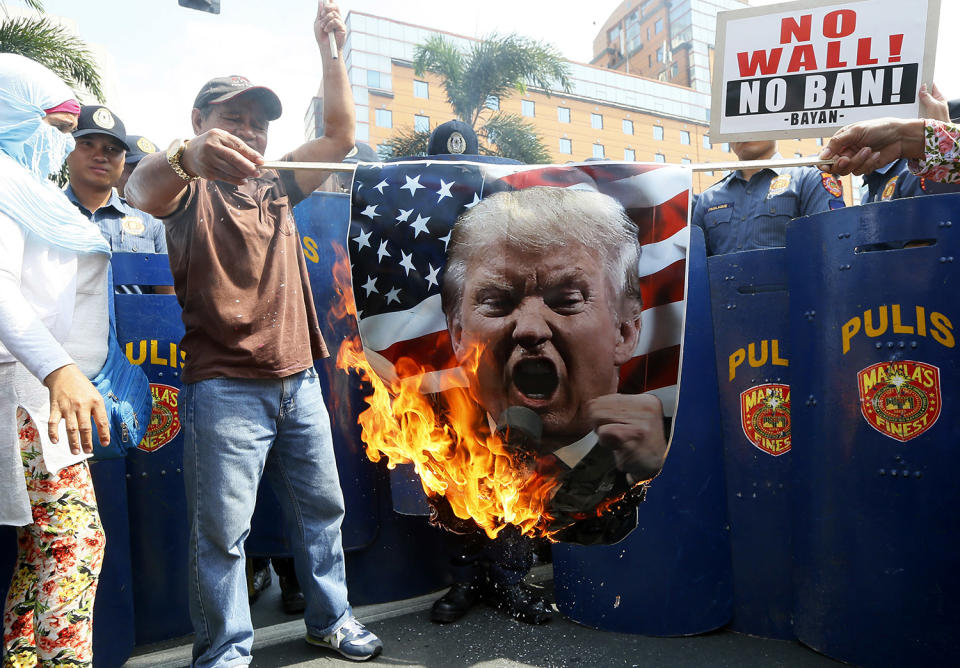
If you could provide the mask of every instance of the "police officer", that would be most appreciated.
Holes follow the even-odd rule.
[[[144,136],[138,135],[127,135],[126,139],[126,143],[129,148],[125,157],[123,170],[120,178],[116,186],[119,195],[123,198],[125,197],[124,190],[126,182],[140,160],[147,155],[158,150],[155,144]]]
[[[76,148],[67,158],[69,173],[69,184],[65,193],[83,214],[98,224],[113,251],[148,253],[167,253],[163,225],[150,215],[127,204],[115,190],[123,172],[125,155],[130,150],[123,122],[106,107],[97,104],[82,107],[74,137],[76,141]]]
[[[708,256],[746,250],[784,246],[786,238],[786,223],[794,218],[843,207],[842,186],[836,178],[813,167],[746,169],[734,171],[702,193],[697,201],[692,222],[704,229]],[[779,158],[776,141],[732,142],[731,147],[740,160],[766,160]]]

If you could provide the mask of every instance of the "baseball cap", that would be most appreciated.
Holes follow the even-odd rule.
[[[111,112],[107,107],[100,105],[85,105],[81,109],[76,130],[72,133],[75,138],[93,134],[103,134],[111,136],[120,142],[128,152],[130,148],[126,140],[127,135],[122,120]]]
[[[430,135],[427,151],[427,155],[450,154],[478,155],[478,141],[476,133],[471,126],[461,120],[450,120],[436,127]]]
[[[129,147],[125,159],[125,164],[136,164],[145,156],[158,150],[155,144],[145,137],[140,135],[127,135],[126,142]]]
[[[224,103],[240,95],[249,93],[259,96],[263,103],[267,116],[267,120],[275,120],[282,115],[282,105],[277,95],[269,88],[262,86],[255,86],[245,77],[233,75],[232,76],[215,78],[207,82],[201,89],[196,98],[193,107],[202,109],[208,105]]]
[[[342,161],[346,163],[363,162],[379,162],[380,159],[372,147],[367,142],[357,142],[353,149],[347,155]]]

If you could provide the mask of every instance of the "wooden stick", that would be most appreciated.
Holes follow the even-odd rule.
[[[716,163],[700,163],[689,165],[693,171],[714,171],[721,170],[754,169],[822,165],[830,165],[837,161],[833,158],[825,160],[816,157],[769,160],[720,162]],[[260,168],[295,170],[323,170],[337,172],[352,172],[356,167],[356,163],[337,163],[303,162],[270,161],[264,163]]]

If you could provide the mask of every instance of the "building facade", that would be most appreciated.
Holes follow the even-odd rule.
[[[593,64],[568,62],[572,89],[547,91],[528,87],[526,93],[491,101],[491,107],[522,116],[533,124],[556,164],[593,158],[681,164],[723,162],[737,159],[725,144],[713,144],[708,137],[710,112],[709,67],[701,63],[690,37],[690,56],[684,69],[697,82],[706,76],[706,86],[688,86],[636,73],[637,64],[628,72],[628,64],[646,59],[649,41],[641,45],[627,61],[607,62],[601,57],[610,44],[605,42]],[[417,78],[412,67],[415,47],[440,31],[351,10],[347,17],[348,36],[342,56],[348,69],[357,113],[357,139],[379,149],[401,127],[429,131],[454,116],[444,96],[440,79],[429,73]],[[654,36],[658,21],[664,21],[662,31],[670,35],[668,25],[689,25],[688,34],[712,40],[714,9],[709,33],[699,31],[705,4],[724,8],[741,0],[631,0],[623,3],[605,24],[597,39],[609,37],[616,24],[626,41],[629,15],[647,5],[643,36],[648,23]],[[780,141],[780,152],[784,157],[818,153],[820,139]],[[322,99],[314,98],[305,115],[305,132],[308,139],[322,134]],[[697,193],[719,179],[724,172],[698,171],[694,173],[694,188]],[[448,33],[440,33],[459,47],[467,48],[474,40]],[[690,10],[671,19],[677,7]],[[688,52],[679,46],[675,53]]]

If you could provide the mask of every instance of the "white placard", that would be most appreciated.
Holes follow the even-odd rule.
[[[918,116],[920,83],[932,85],[940,0],[803,0],[718,13],[711,110],[711,138],[713,142],[829,136],[836,129],[853,122],[886,116],[913,118]]]

